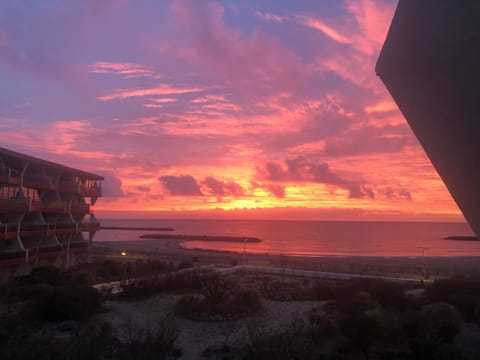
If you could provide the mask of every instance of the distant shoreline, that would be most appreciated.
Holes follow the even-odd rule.
[[[156,240],[160,240],[164,239],[169,240],[195,241],[216,241],[220,242],[253,243],[258,243],[262,241],[261,239],[254,237],[223,236],[197,235],[187,235],[177,234],[173,235],[159,234],[145,234],[140,236],[141,239]]]
[[[444,238],[444,240],[461,241],[479,241],[479,239],[475,236],[448,236]]]
[[[172,228],[168,228],[148,227],[131,227],[111,226],[103,226],[99,229],[102,230],[119,230],[146,231],[173,231],[176,230]]]

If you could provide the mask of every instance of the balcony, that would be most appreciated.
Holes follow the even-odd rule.
[[[90,205],[86,204],[72,204],[71,207],[71,213],[74,214],[89,214],[90,212]]]
[[[64,203],[62,202],[49,202],[51,203],[46,203],[42,204],[41,209],[42,211],[50,213],[67,213],[67,209]]]
[[[44,175],[28,175],[30,176],[25,176],[24,182],[24,186],[27,187],[35,189],[53,190],[55,189],[55,185],[53,181],[54,180],[49,177]]]
[[[85,197],[101,197],[102,195],[102,191],[101,187],[81,187],[80,190],[80,195],[84,196]]]
[[[58,191],[61,193],[73,193],[77,194],[80,193],[80,184],[76,183],[77,182],[65,181],[61,181],[58,186]]]
[[[30,211],[31,207],[31,199],[27,198],[23,199],[9,198],[11,199],[0,199],[0,213],[9,213],[26,212]]]
[[[54,246],[49,246],[37,248],[28,248],[23,251],[8,251],[0,252],[0,267],[12,266],[30,263],[33,263],[37,260],[48,258],[61,257],[65,256],[67,251],[65,246],[59,245],[52,245]],[[90,250],[90,246],[88,242],[78,242],[70,244],[69,253],[78,253],[87,252]]]
[[[83,223],[79,224],[79,228],[80,232],[94,232],[100,230],[100,223],[98,222],[86,222],[88,223]]]
[[[55,228],[55,233],[59,235],[66,234],[74,234],[79,232],[79,228],[78,223],[73,223],[69,224],[57,224],[55,225],[56,229]]]
[[[3,223],[5,224],[0,224],[0,240],[5,240],[17,238],[18,224],[14,223]]]
[[[9,168],[3,168],[1,169],[0,170],[0,183],[3,184],[7,184],[18,185],[20,182],[20,177],[17,171],[13,170]]]
[[[51,225],[47,224],[31,224],[27,223],[25,224],[21,224],[20,229],[20,237],[35,237],[53,235],[55,232],[55,227]]]

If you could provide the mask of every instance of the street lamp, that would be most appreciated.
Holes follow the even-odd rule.
[[[422,256],[423,274],[423,279],[426,280],[426,266],[425,251],[430,249],[429,247],[419,246],[417,246],[417,248],[422,249]]]
[[[243,254],[244,252],[243,261],[243,265],[246,266],[246,244],[248,239],[245,236],[243,239],[244,249]]]
[[[123,260],[124,266],[124,277],[128,276],[127,275],[127,268],[128,262],[126,258],[127,254],[127,252],[125,251],[121,251],[120,255],[126,259]]]

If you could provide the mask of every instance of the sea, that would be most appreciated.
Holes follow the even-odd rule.
[[[173,228],[170,232],[126,230],[100,230],[95,237],[95,241],[132,241],[139,240],[142,234],[168,234],[201,235],[247,237],[256,237],[262,239],[260,243],[239,242],[189,241],[183,242],[179,246],[190,249],[204,249],[239,252],[278,254],[305,256],[413,256],[419,256],[424,252],[426,256],[480,256],[480,241],[444,240],[449,236],[474,236],[467,223],[387,222],[314,221],[247,220],[187,220],[183,219],[167,220],[138,220],[100,219],[102,226],[142,227]]]

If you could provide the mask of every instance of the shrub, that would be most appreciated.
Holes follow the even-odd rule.
[[[155,334],[152,338],[152,342],[154,346],[159,352],[163,351],[164,352],[175,348],[176,342],[180,333],[173,320],[171,317],[164,317],[159,320]]]
[[[271,360],[269,359],[281,360],[302,359],[309,360],[318,359],[313,343],[310,340],[303,337],[295,336],[293,337],[288,334],[280,334],[278,335],[262,337],[252,343],[246,354],[242,355],[242,359],[253,360]]]
[[[448,298],[447,302],[451,304],[460,311],[465,321],[470,322],[475,322],[477,318],[477,310],[480,306],[480,302],[479,297],[470,295],[460,294],[451,294]]]
[[[333,338],[339,335],[339,331],[338,326],[336,320],[331,315],[314,312],[312,312],[309,317],[311,330],[311,334],[312,340],[316,343],[321,343],[323,340]]]
[[[366,315],[362,313],[354,313],[356,314],[351,314],[340,319],[339,324],[342,332],[364,355],[367,360],[371,348],[374,342],[378,337],[380,328],[378,319],[371,315]]]
[[[151,267],[154,272],[163,271],[170,269],[171,267],[167,264],[159,260],[152,260],[151,263]]]
[[[2,347],[1,356],[2,360],[46,360],[55,359],[53,360],[67,359],[68,349],[68,343],[63,340],[42,336],[38,336],[25,339],[23,338],[12,339],[6,346]]]
[[[232,297],[231,302],[239,307],[239,311],[248,313],[261,311],[263,308],[263,304],[262,299],[260,295],[256,290],[245,289],[241,289],[236,291]]]
[[[202,293],[204,296],[206,301],[212,304],[220,303],[226,299],[231,292],[231,286],[229,282],[223,278],[216,274],[209,274],[202,280]]]
[[[164,291],[165,289],[165,282],[158,279],[151,279],[149,280],[141,281],[129,284],[125,283],[121,285],[122,288],[121,297],[126,300],[137,300],[146,299],[152,296],[154,296]]]
[[[123,276],[124,272],[124,268],[121,263],[118,262],[113,260],[105,260],[98,269],[97,271],[97,275],[107,280],[117,279]]]
[[[456,308],[447,303],[433,303],[424,307],[422,311],[422,321],[424,334],[429,338],[436,342],[440,343],[451,342],[462,329],[463,327],[463,323],[461,315]]]
[[[57,267],[49,265],[45,266],[40,266],[33,269],[28,277],[29,278],[29,282],[35,284],[40,283],[44,283],[49,284],[53,286],[58,286],[62,285],[66,283],[66,278]]]
[[[201,314],[204,310],[204,302],[200,297],[191,295],[187,295],[182,297],[176,302],[174,310],[177,315],[185,317],[190,317],[195,314]]]
[[[93,315],[100,309],[101,303],[100,295],[97,290],[89,286],[81,285],[68,285],[66,286],[58,287],[48,296],[37,300],[35,304],[36,309],[39,315],[46,320],[81,320],[86,319]]]
[[[67,273],[67,276],[69,283],[77,284],[82,285],[91,285],[95,282],[92,276],[89,272],[83,271],[73,271],[69,273]]]
[[[336,307],[338,311],[347,314],[360,313],[370,309],[375,305],[375,303],[372,297],[368,292],[363,291],[359,291],[352,294],[341,292],[336,294]]]
[[[313,288],[314,293],[318,300],[330,300],[334,298],[335,296],[335,282],[331,281],[327,281],[317,280],[314,285]]]
[[[115,359],[123,360],[138,359],[150,360],[167,359],[181,356],[181,351],[176,347],[176,342],[180,333],[173,320],[169,317],[161,318],[155,330],[148,329],[145,336],[142,338],[137,338],[125,344],[121,344],[117,350]]]
[[[169,274],[163,282],[166,290],[175,291],[179,291],[183,292],[188,291],[201,291],[205,277],[209,276],[209,272],[200,270],[200,271],[176,274]]]
[[[427,293],[432,300],[437,302],[444,301],[448,301],[449,297],[453,294],[460,294],[474,296],[480,296],[480,279],[477,278],[469,279],[461,277],[456,277],[458,278],[442,279],[437,280],[427,289]]]
[[[178,268],[179,270],[184,269],[191,268],[193,267],[193,263],[190,261],[182,261],[178,264]]]
[[[175,306],[175,314],[183,317],[194,318],[209,316],[231,317],[248,314],[259,311],[263,309],[263,304],[260,296],[257,291],[249,290],[239,290],[239,291],[219,302],[212,302],[203,297],[191,295],[184,296],[178,300]]]
[[[98,359],[109,358],[105,353],[111,351],[111,345],[116,341],[112,335],[112,329],[109,323],[95,319],[82,324],[73,335],[70,342],[68,351],[70,360]]]
[[[378,302],[378,303],[387,308],[391,308],[395,309],[402,310],[406,307],[407,303],[407,299],[405,295],[405,289],[403,285],[391,282],[383,281],[372,281],[369,285],[367,290]]]
[[[13,299],[18,298],[25,301],[35,301],[39,299],[42,299],[51,295],[55,288],[49,284],[41,283],[39,284],[31,284],[15,287],[9,290],[7,294],[8,299],[12,300]]]

